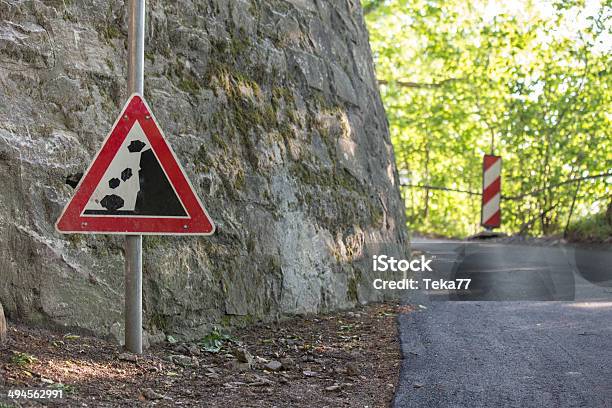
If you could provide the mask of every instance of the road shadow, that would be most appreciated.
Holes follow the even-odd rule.
[[[496,242],[436,241],[424,241],[416,244],[417,249],[422,249],[433,258],[434,272],[426,278],[451,280],[462,279],[471,279],[468,290],[426,291],[432,300],[474,301],[540,301],[611,300],[612,292],[606,288],[612,287],[612,252],[609,247],[543,246],[501,243]]]
[[[603,246],[581,246],[574,248],[574,258],[576,269],[584,279],[596,285],[604,287],[612,287],[612,250]]]
[[[465,291],[452,291],[449,296],[450,300],[483,301],[508,301],[517,300],[546,301],[575,300],[575,283],[573,270],[565,255],[561,249],[540,247],[508,246],[479,244],[461,246],[452,273],[453,279],[472,279],[469,289]]]

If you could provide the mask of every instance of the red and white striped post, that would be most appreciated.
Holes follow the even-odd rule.
[[[483,161],[483,190],[482,197],[481,220],[481,225],[488,229],[499,227],[501,224],[501,212],[500,208],[501,194],[501,166],[502,162],[500,156],[490,155],[485,155]]]

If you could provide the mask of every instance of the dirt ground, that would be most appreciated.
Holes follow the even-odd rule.
[[[407,311],[392,304],[379,304],[334,314],[294,318],[278,323],[235,329],[230,335],[215,333],[198,343],[167,343],[155,346],[139,357],[124,352],[119,346],[99,339],[39,329],[9,323],[9,341],[0,348],[0,408],[19,406],[122,407],[126,406],[241,407],[388,407],[392,399],[398,379],[400,356],[395,314]],[[43,389],[62,390],[64,400],[42,400],[8,399],[10,389]]]

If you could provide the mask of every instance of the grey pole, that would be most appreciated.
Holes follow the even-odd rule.
[[[142,354],[142,235],[126,235],[125,250],[125,345],[128,351],[138,354]],[[142,95],[144,87],[144,41],[145,19],[145,0],[129,0],[128,35],[128,94],[138,93]]]

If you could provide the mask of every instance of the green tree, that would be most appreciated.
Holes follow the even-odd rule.
[[[502,188],[503,230],[514,233],[548,234],[563,231],[571,211],[575,217],[605,208],[610,203],[612,176],[600,176],[612,173],[611,82],[611,6],[606,3],[570,1],[552,3],[524,1],[395,0],[363,2],[381,90],[388,115],[405,197],[408,219],[413,230],[459,236],[479,231],[482,154],[493,152],[503,157]],[[455,191],[431,189],[423,186],[441,187]]]

